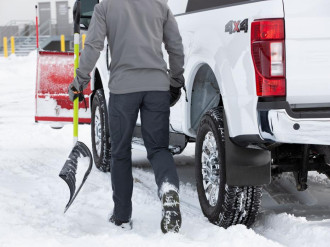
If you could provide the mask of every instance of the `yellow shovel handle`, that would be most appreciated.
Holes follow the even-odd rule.
[[[74,107],[73,126],[73,135],[76,142],[78,139],[78,131],[79,113],[79,97],[77,97],[74,101]],[[76,76],[76,71],[79,66],[79,43],[80,35],[79,33],[75,33],[74,36],[74,79]]]

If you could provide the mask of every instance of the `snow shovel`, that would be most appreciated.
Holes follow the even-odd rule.
[[[93,162],[92,154],[88,148],[84,143],[78,141],[79,100],[79,96],[74,100],[73,133],[74,146],[59,175],[67,184],[70,190],[70,197],[69,201],[66,206],[64,213],[69,209],[88,177],[91,171]],[[74,9],[73,13],[74,19],[74,77],[76,77],[76,70],[79,66],[79,51],[80,29],[80,0],[76,0]],[[81,183],[76,191],[76,176],[77,174],[80,178],[82,174],[84,174],[82,178]],[[81,171],[86,170],[85,173]],[[86,163],[87,160],[88,166]]]

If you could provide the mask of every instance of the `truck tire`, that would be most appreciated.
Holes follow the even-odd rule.
[[[109,131],[107,111],[105,98],[104,94],[103,89],[100,89],[95,92],[92,103],[91,135],[92,139],[92,148],[95,166],[101,171],[104,172],[109,172],[110,170],[111,146],[109,138],[110,138]]]
[[[205,114],[201,120],[199,127],[196,141],[195,158],[195,170],[198,196],[203,214],[207,217],[210,222],[219,226],[225,228],[238,224],[243,224],[249,227],[253,224],[258,213],[262,195],[262,186],[245,186],[241,187],[235,186],[228,186],[226,182],[225,144],[225,132],[222,107],[218,107],[212,109]]]

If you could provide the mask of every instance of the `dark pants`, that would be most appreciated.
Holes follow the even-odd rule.
[[[163,183],[168,183],[179,189],[179,181],[172,154],[168,151],[169,140],[170,92],[158,91],[151,91],[149,92],[142,92],[126,94],[114,94],[110,93],[109,108],[110,129],[111,149],[111,172],[113,195],[114,205],[114,218],[125,221],[131,218],[132,210],[132,205],[131,200],[133,189],[133,185],[131,151],[131,144],[133,132],[136,125],[139,110],[140,110],[142,134],[147,152],[148,158],[153,168],[159,191]]]

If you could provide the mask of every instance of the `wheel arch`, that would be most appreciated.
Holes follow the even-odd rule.
[[[201,119],[206,112],[211,109],[217,106],[223,106],[223,104],[220,87],[219,86],[218,80],[214,72],[214,71],[208,63],[200,63],[197,67],[196,65],[195,73],[192,77],[192,85],[190,90],[190,108],[189,115],[190,127],[193,131],[193,132],[197,133],[198,127]]]
[[[103,85],[101,76],[99,71],[98,68],[96,68],[94,74],[94,84],[93,91],[95,91],[99,89],[103,89]]]
[[[98,68],[95,68],[93,74],[92,78],[91,79],[91,87],[93,92],[92,93],[90,97],[90,99],[91,105],[96,91],[99,89],[104,89],[101,76]]]

